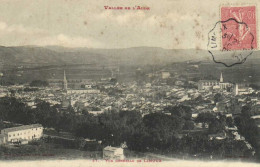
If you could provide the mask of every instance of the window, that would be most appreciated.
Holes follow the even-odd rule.
[[[8,136],[11,137],[11,135]]]
[[[12,135],[15,136],[15,134]]]

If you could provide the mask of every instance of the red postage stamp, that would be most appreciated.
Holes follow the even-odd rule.
[[[222,42],[221,40],[222,46],[222,50],[230,51],[235,50],[252,50],[257,48],[257,39],[256,8],[255,6],[244,6],[240,7],[221,7],[221,16]]]

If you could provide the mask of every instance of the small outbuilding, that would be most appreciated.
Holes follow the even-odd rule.
[[[114,147],[108,146],[104,148],[103,151],[103,159],[120,159],[120,160],[124,159],[124,153],[123,148],[119,147]]]

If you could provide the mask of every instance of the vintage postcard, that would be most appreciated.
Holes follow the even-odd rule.
[[[129,167],[166,167],[171,166],[182,167],[259,166],[260,158],[260,81],[259,20],[260,0],[252,0],[248,2],[240,0],[193,0],[82,0],[0,0],[0,166],[48,167],[53,166]]]

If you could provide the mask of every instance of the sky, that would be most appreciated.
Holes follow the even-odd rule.
[[[161,47],[167,49],[207,49],[208,33],[213,27],[216,22],[220,20],[220,5],[226,4],[227,0],[0,0],[0,45],[5,46],[12,46],[35,45],[41,46],[56,45],[67,47],[107,48],[124,48],[145,46],[152,47]],[[106,10],[104,6],[119,7],[126,7],[145,6],[150,8],[150,10]],[[232,0],[228,3],[233,3],[240,4],[241,0]],[[250,4],[257,4],[258,0],[251,0]],[[257,5],[257,12],[258,10],[260,5]]]

